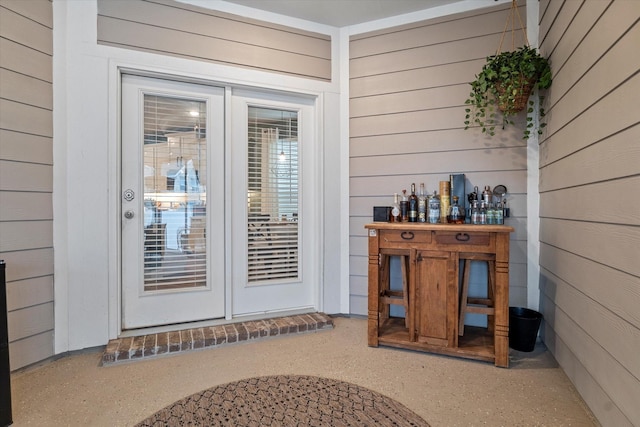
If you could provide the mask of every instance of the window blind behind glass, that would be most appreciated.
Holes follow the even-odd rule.
[[[206,286],[206,178],[207,174],[206,155],[206,102],[183,98],[145,94],[144,99],[144,254],[144,282],[146,291],[174,289]]]
[[[299,199],[298,112],[249,106],[248,141],[248,220],[247,224],[248,256],[247,270],[249,282],[263,282],[280,281],[284,279],[297,279],[299,275]]]

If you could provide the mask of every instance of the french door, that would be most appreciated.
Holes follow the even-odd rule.
[[[224,210],[220,203],[224,198],[225,145],[224,140],[224,89],[220,88],[124,74],[122,81],[121,154],[121,224],[122,330],[219,318],[225,316],[225,252],[224,237],[225,233]]]
[[[312,311],[319,308],[321,241],[319,212],[321,152],[316,140],[315,99],[223,88],[124,74],[122,80],[121,155],[121,220],[122,330],[243,316],[267,317],[286,312]],[[229,102],[225,102],[225,92],[230,94]]]
[[[231,161],[234,178],[231,197],[233,214],[232,309],[234,316],[257,316],[289,311],[309,311],[317,308],[319,288],[319,271],[320,245],[318,205],[319,193],[318,174],[321,157],[315,137],[315,109],[313,100],[300,97],[279,96],[245,91],[235,91],[232,100],[232,134]]]

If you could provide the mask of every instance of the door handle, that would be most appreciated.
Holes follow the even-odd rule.
[[[134,216],[134,212],[131,210],[127,210],[126,212],[125,210],[124,217],[127,219],[132,219]]]
[[[456,239],[456,240],[464,242],[469,241],[471,237],[469,234],[465,233],[457,233],[455,237]]]

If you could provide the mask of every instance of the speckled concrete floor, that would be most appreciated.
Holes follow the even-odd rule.
[[[259,342],[249,342],[106,367],[100,367],[101,351],[72,355],[12,375],[13,412],[14,426],[130,426],[172,402],[206,388],[248,377],[281,374],[315,375],[347,381],[366,387],[396,399],[421,416],[433,426],[592,426],[597,425],[567,377],[557,366],[555,361],[541,344],[532,354],[512,351],[510,369],[495,368],[492,364],[389,348],[369,348],[366,342],[366,319],[335,318],[335,329],[302,335],[283,336]]]

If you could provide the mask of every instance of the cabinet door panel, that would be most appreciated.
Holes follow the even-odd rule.
[[[456,274],[453,256],[450,252],[434,251],[418,251],[416,258],[416,275],[415,279],[416,293],[416,301],[415,324],[418,342],[442,346],[455,346],[455,331],[453,327],[455,314],[455,307],[449,307],[451,301],[455,302],[457,297],[455,289],[452,285],[455,281]]]

